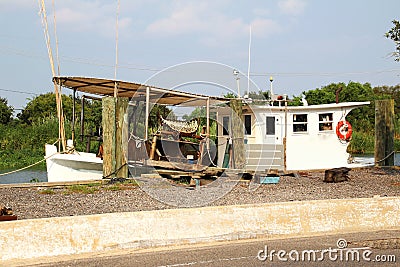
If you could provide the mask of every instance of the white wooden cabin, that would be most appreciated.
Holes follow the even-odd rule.
[[[250,104],[243,106],[244,141],[245,145],[246,170],[265,171],[276,169],[285,171],[298,170],[324,169],[340,167],[353,167],[348,161],[350,155],[347,152],[348,140],[340,140],[336,130],[339,122],[344,121],[347,114],[353,109],[369,104],[369,102],[350,102],[303,106],[283,106],[285,102],[281,102],[281,106],[254,105]],[[226,151],[226,143],[236,136],[231,136],[231,108],[224,107],[217,110],[218,132],[218,155],[224,155]],[[218,166],[227,167],[223,157],[218,156]]]

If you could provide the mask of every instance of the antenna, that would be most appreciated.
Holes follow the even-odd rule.
[[[237,94],[239,98],[241,97],[240,92],[240,77],[237,75],[239,75],[239,71],[235,69],[233,70],[233,74],[235,77],[237,85]]]
[[[269,78],[270,84],[270,97],[272,100],[274,95],[273,88],[273,79],[274,81],[273,76],[270,76],[270,80]]]
[[[115,63],[114,78],[115,82],[114,87],[114,97],[117,97],[118,93],[118,84],[116,80],[117,79],[117,75],[118,59],[118,20],[120,5],[120,1],[118,0],[117,3],[116,21],[116,54]]]
[[[248,51],[248,65],[247,82],[247,98],[249,95],[250,79],[250,74],[251,58],[251,45],[252,29],[250,24],[249,42]]]

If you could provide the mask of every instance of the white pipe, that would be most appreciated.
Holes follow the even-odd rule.
[[[251,57],[251,40],[252,34],[251,29],[252,29],[250,24],[250,34],[249,38],[248,55],[248,65],[247,82],[247,96],[249,96],[250,79],[250,73]]]
[[[146,99],[145,114],[146,112],[145,119],[145,140],[148,140],[148,132],[149,122],[150,104],[150,87],[147,86],[146,89]]]

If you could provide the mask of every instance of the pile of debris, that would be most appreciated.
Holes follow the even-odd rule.
[[[17,218],[17,216],[13,214],[13,209],[5,205],[0,203],[0,221],[5,221],[16,220]]]

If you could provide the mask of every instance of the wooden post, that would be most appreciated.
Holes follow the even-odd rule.
[[[375,156],[375,166],[393,166],[394,164],[394,102],[393,98],[388,100],[379,100],[375,101]]]
[[[84,122],[85,118],[84,113],[85,115],[84,111],[85,103],[85,96],[83,95],[81,99],[81,109],[80,124],[81,122],[80,131],[80,141],[83,142],[84,132]]]
[[[153,141],[152,142],[150,154],[149,158],[150,160],[154,160],[156,150],[157,136],[158,135],[154,135],[153,137]]]
[[[231,116],[232,120],[232,127],[231,125],[233,142],[232,141],[233,148],[234,169],[242,169],[245,167],[244,138],[244,130],[242,118],[242,104],[241,100],[237,99],[231,99],[230,102],[230,106],[232,111]]]
[[[128,146],[128,140],[127,115],[127,109],[130,98],[118,97],[116,107],[116,168],[117,170],[116,177],[121,178],[128,178],[128,168],[127,164]]]
[[[72,114],[73,112],[72,117],[72,123],[71,136],[73,143],[74,148],[76,144],[75,139],[75,119],[76,121],[75,117],[76,103],[75,104],[76,100],[76,90],[74,87],[73,92],[73,99]]]
[[[103,121],[103,176],[110,178],[127,178],[128,174],[128,169],[126,165],[127,141],[127,130],[126,123],[124,123],[128,100],[127,98],[121,98],[105,97],[102,99],[102,103],[103,113],[102,111]]]

